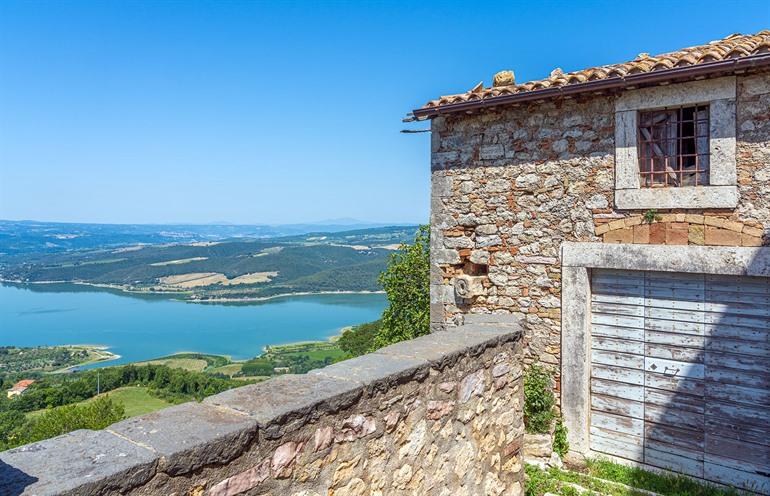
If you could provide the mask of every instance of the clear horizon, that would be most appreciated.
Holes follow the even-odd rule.
[[[71,221],[62,221],[43,219],[14,219],[0,218],[0,222],[12,222],[16,223],[33,222],[52,224],[80,224],[103,225],[138,225],[151,226],[155,225],[162,226],[182,226],[186,225],[193,226],[280,226],[303,225],[316,225],[320,226],[331,225],[372,225],[395,226],[405,226],[426,224],[428,220],[415,222],[404,221],[384,222],[375,222],[364,219],[345,218],[314,220],[286,223],[249,223],[243,224],[224,221],[202,222],[143,222],[138,223],[126,222],[93,222]]]
[[[757,1],[660,3],[666,14],[649,21],[650,2],[517,2],[467,6],[458,2],[372,3],[147,2],[103,3],[84,1],[5,1],[0,8],[0,218],[63,222],[122,224],[296,224],[313,219],[356,218],[375,223],[423,223],[429,216],[429,134],[400,134],[399,130],[427,128],[428,123],[402,124],[405,113],[440,95],[466,91],[482,80],[488,85],[498,70],[513,69],[519,82],[547,76],[557,66],[566,71],[629,60],[641,52],[661,53],[718,39],[735,32],[752,33],[769,27],[770,3]]]

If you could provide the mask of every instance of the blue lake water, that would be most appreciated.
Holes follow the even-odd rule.
[[[383,294],[354,294],[294,296],[247,304],[205,304],[180,302],[161,297],[131,296],[74,285],[24,285],[2,284],[0,288],[0,345],[30,346],[74,344],[96,344],[108,346],[111,352],[121,355],[121,360],[111,361],[110,365],[148,359],[183,351],[189,351],[228,355],[236,359],[245,359],[260,354],[265,345],[310,340],[323,340],[336,334],[345,326],[376,320],[388,303]]]

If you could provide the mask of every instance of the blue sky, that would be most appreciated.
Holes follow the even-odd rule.
[[[555,66],[568,70],[628,60],[641,52],[658,53],[716,39],[734,32],[751,33],[770,27],[770,1],[590,2],[244,2],[146,1],[102,2],[6,0],[0,3],[0,218],[93,222],[144,223],[184,222],[287,223],[346,217],[385,222],[425,222],[429,207],[429,134],[401,135],[403,115],[437,95],[465,91],[483,79],[487,86],[496,71],[513,68],[519,81],[547,76]]]

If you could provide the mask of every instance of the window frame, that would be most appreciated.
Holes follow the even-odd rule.
[[[724,77],[722,78],[667,85],[626,91],[615,100],[615,205],[620,210],[646,209],[690,209],[733,208],[737,206],[738,198],[735,143],[736,129],[736,77]],[[640,175],[638,152],[638,127],[639,113],[652,110],[696,105],[709,105],[709,185],[656,188],[641,188]]]

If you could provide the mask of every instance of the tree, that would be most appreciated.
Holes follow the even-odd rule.
[[[375,349],[397,342],[411,339],[429,333],[429,246],[429,227],[424,225],[419,228],[412,245],[403,245],[399,251],[391,255],[387,268],[380,276],[379,280],[387,294],[389,305],[383,313],[381,329],[375,339]]]
[[[382,320],[362,324],[355,326],[350,329],[345,331],[340,337],[337,343],[342,350],[354,357],[366,354],[374,348],[374,341],[381,329],[382,325]]]

